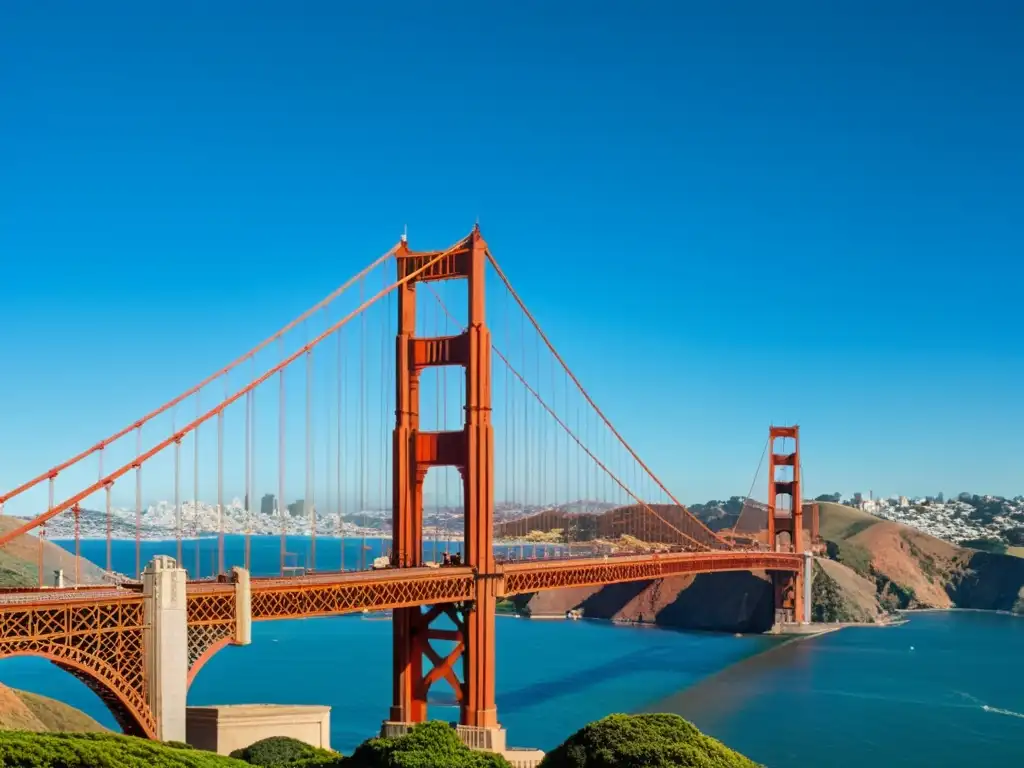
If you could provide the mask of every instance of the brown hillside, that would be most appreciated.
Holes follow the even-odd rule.
[[[893,522],[880,521],[850,538],[851,542],[863,547],[871,554],[871,564],[875,570],[905,589],[912,589],[917,604],[922,607],[944,608],[953,606],[953,602],[946,590],[946,586],[964,550],[954,545]]]
[[[81,732],[106,730],[102,725],[80,711],[53,699],[27,692],[9,688],[0,684],[0,729],[13,730],[24,730],[38,732]]]
[[[959,546],[924,533],[912,527],[875,517],[854,509],[835,504],[820,504],[822,536],[832,543],[839,560],[876,583],[880,599],[887,608],[952,607],[1011,611],[1024,614],[1024,560],[1018,557],[983,552]]]
[[[515,599],[521,610],[533,616],[562,616],[569,610],[582,609],[584,617],[619,621],[653,623],[677,628],[735,632],[764,632],[770,628],[774,617],[772,588],[764,574],[738,572],[670,577],[657,580],[633,582],[596,587],[571,588],[521,596]]]
[[[875,622],[884,617],[885,612],[878,600],[875,583],[840,563],[826,558],[820,558],[815,561],[825,576],[835,582],[847,613],[854,621]]]
[[[39,549],[39,539],[35,535],[23,534],[0,548],[0,587],[23,586],[38,586],[38,571],[37,564]],[[69,584],[74,580],[76,557],[59,545],[44,540],[43,551],[44,577],[50,584],[55,570],[64,569],[65,582]],[[80,565],[81,584],[97,584],[104,582],[104,570],[82,557]],[[21,519],[4,516],[0,518],[0,533],[12,530],[25,522]]]

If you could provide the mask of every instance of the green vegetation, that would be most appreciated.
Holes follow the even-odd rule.
[[[498,600],[496,604],[496,613],[513,614],[517,613],[517,607],[514,601],[507,598]]]
[[[852,610],[838,583],[816,562],[814,566],[812,585],[812,621],[828,623],[847,622],[853,622],[865,620],[865,618]]]
[[[1017,527],[1003,531],[1003,536],[1008,544],[1012,547],[1019,547],[1024,546],[1024,527]]]
[[[834,559],[845,565],[858,574],[873,579],[873,570],[871,564],[871,553],[864,547],[848,541],[836,544],[837,553]]]
[[[879,522],[878,518],[854,508],[824,501],[819,503],[819,533],[823,539],[840,542],[850,538],[858,533]]]
[[[14,587],[35,586],[38,580],[38,571],[29,563],[0,552],[0,587]]]
[[[232,752],[230,757],[242,760],[250,764],[264,768],[286,768],[293,765],[302,764],[313,759],[335,761],[341,759],[339,754],[331,751],[317,748],[297,739],[286,737],[269,737],[256,742],[244,748]]]
[[[416,726],[406,735],[394,738],[373,738],[361,744],[349,758],[290,738],[276,737],[264,739],[226,757],[173,742],[163,743],[107,733],[69,734],[44,734],[21,731],[4,731],[0,743],[0,765],[21,768],[248,768],[253,765],[262,768],[510,768],[509,762],[501,755],[471,750],[462,744],[454,729],[442,722],[429,722]],[[663,768],[692,766],[702,768],[757,768],[757,764],[703,734],[680,716],[663,714],[613,715],[584,727],[545,757],[542,768]]]
[[[21,768],[245,768],[249,765],[241,761],[198,750],[174,748],[168,745],[137,738],[103,733],[72,734],[38,733],[19,731],[5,731],[0,739],[0,765]]]
[[[587,725],[546,756],[541,764],[541,768],[674,768],[690,766],[697,768],[756,768],[757,764],[725,746],[720,742],[703,734],[693,725],[679,716],[663,714],[627,715],[617,714]]]
[[[395,738],[374,738],[362,743],[344,763],[344,768],[433,768],[437,766],[447,768],[510,768],[510,764],[498,754],[474,751],[462,744],[453,728],[443,722],[427,722],[414,727],[407,735]]]
[[[916,603],[916,594],[912,587],[905,587],[890,579],[882,574],[876,574],[875,579],[880,603],[888,611],[902,610],[914,607]]]
[[[980,538],[961,542],[961,546],[986,552],[997,554],[1004,554],[1008,551],[1006,543],[998,539],[992,538]]]

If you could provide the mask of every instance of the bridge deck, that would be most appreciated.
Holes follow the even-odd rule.
[[[293,577],[258,577],[251,580],[253,620],[309,617],[472,600],[475,572],[467,567],[422,567],[354,572],[325,572]],[[802,555],[786,553],[734,552],[688,552],[648,555],[633,555],[512,562],[498,567],[502,583],[497,594],[507,596],[557,588],[588,586],[662,578],[675,575],[767,569],[797,571],[802,567]],[[0,593],[0,612],[29,605],[105,603],[118,600],[139,600],[139,588],[95,587],[33,590]],[[189,598],[225,598],[235,590],[232,583],[203,581],[188,583]]]

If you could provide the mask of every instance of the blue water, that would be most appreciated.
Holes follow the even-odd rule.
[[[392,544],[389,539],[317,536],[315,565],[320,571],[351,570],[369,567],[374,557],[387,553]],[[217,537],[183,540],[181,564],[189,573],[189,578],[202,578],[217,574]],[[281,536],[252,536],[250,571],[258,577],[280,574]],[[287,536],[285,565],[311,568],[314,563],[311,540],[308,536]],[[136,576],[135,541],[114,541],[112,547],[112,570]],[[540,545],[525,544],[521,546],[495,547],[496,553],[528,556],[551,557],[563,555],[566,547],[552,544]],[[174,540],[141,541],[141,562],[143,566],[156,555],[176,556],[177,544]],[[225,569],[244,565],[244,536],[228,535],[225,539]],[[103,567],[106,561],[106,543],[104,539],[81,540],[81,556]],[[431,541],[424,542],[424,558],[439,561],[446,547],[452,552],[461,551],[462,541]],[[55,539],[54,542],[73,550],[73,542]],[[365,545],[365,555],[361,554]]]
[[[1024,619],[981,613],[916,614],[908,624],[893,628],[855,628],[783,645],[772,639],[613,626],[605,623],[498,619],[498,711],[513,743],[550,748],[582,724],[614,711],[675,711],[694,721],[700,728],[769,766],[915,766],[1013,765],[1024,761]],[[376,732],[387,713],[390,694],[390,622],[341,617],[254,624],[252,646],[222,650],[200,673],[189,692],[190,705],[259,702],[331,704],[332,746],[344,751]],[[98,698],[69,675],[38,659],[0,660],[0,681],[58,698],[114,726]],[[254,564],[277,563],[278,539],[254,543]],[[115,567],[134,566],[134,546],[129,542],[115,546]],[[433,717],[454,719],[452,707],[431,706]],[[161,549],[153,542],[145,554]]]

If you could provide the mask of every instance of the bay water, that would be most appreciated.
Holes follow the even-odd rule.
[[[499,618],[497,628],[498,712],[512,744],[551,748],[580,726],[613,712],[666,711],[682,714],[708,733],[768,766],[941,766],[1024,764],[1024,620],[1009,616],[970,612],[915,613],[903,627],[853,628],[791,643],[765,636],[742,636],[619,626],[601,622]],[[387,715],[390,695],[391,623],[373,617],[342,617],[255,623],[251,646],[224,649],[201,670],[188,693],[191,705],[245,703],[302,703],[331,705],[331,746],[345,752],[376,732]],[[82,709],[105,725],[116,727],[100,700],[78,681],[39,658],[0,659],[0,682],[50,696]],[[281,540],[274,537],[252,538],[253,574],[277,573]],[[456,719],[451,692],[440,685],[431,690],[431,718]],[[321,537],[317,544],[317,563],[324,569],[339,567],[342,542]],[[114,569],[134,573],[134,542],[114,542]],[[309,562],[309,539],[290,536],[286,546],[294,563]],[[209,575],[216,549],[215,539],[198,541],[201,574]],[[176,554],[173,542],[143,542],[143,563],[156,554]],[[241,537],[226,537],[226,564],[241,564],[243,547]],[[104,541],[82,541],[82,554],[100,564],[106,558]],[[346,567],[359,564],[362,541],[345,541]],[[367,561],[387,548],[388,541],[368,541]],[[194,569],[196,542],[185,542],[184,564]]]

